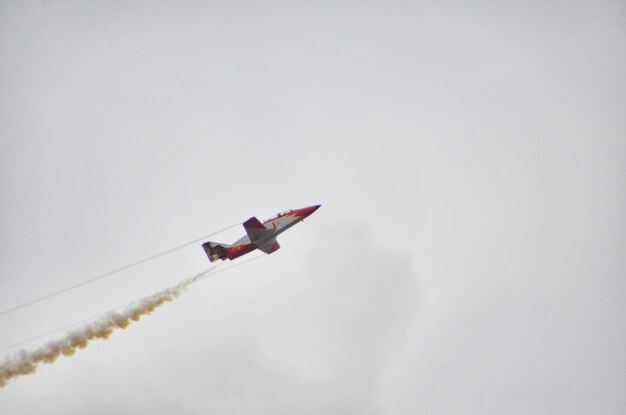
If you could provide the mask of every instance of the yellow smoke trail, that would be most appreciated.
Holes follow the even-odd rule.
[[[35,373],[37,366],[41,363],[51,364],[60,356],[71,356],[79,349],[85,348],[92,339],[107,339],[115,329],[125,329],[133,321],[137,321],[143,316],[148,315],[161,305],[174,299],[187,287],[211,271],[214,267],[184,281],[173,287],[161,291],[137,301],[121,312],[113,311],[106,314],[100,318],[77,329],[68,332],[60,339],[51,341],[45,345],[34,351],[20,351],[0,364],[0,388],[4,387],[10,380],[18,376]]]

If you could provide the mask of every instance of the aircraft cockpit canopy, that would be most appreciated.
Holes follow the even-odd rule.
[[[283,216],[292,212],[293,212],[293,209],[289,209],[291,210],[286,210],[279,213],[266,220],[266,222],[272,221]]]

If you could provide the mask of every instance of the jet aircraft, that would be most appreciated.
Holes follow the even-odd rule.
[[[314,205],[305,208],[290,210],[282,212],[263,222],[259,221],[256,217],[252,217],[242,224],[247,234],[232,244],[227,244],[209,241],[201,244],[210,261],[214,262],[218,260],[232,260],[258,249],[270,255],[281,247],[275,237],[303,220],[317,210],[322,205]]]

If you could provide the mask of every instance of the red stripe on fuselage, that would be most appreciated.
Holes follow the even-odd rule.
[[[232,260],[239,257],[251,252],[258,248],[255,244],[243,244],[241,245],[237,245],[232,247],[226,248],[226,255],[229,260]]]

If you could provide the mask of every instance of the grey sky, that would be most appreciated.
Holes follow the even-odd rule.
[[[5,309],[256,215],[262,219],[284,209],[322,203],[321,210],[281,237],[281,250],[261,260],[203,280],[179,298],[133,326],[0,389],[0,413],[258,413],[487,414],[622,413],[626,410],[625,207],[626,58],[624,43],[626,8],[623,2],[492,2],[488,1],[354,2],[30,2],[4,1],[0,7],[0,309]],[[193,246],[148,265],[0,318],[0,348],[164,289],[209,266],[200,246]],[[239,228],[217,238],[229,243],[243,231]]]

